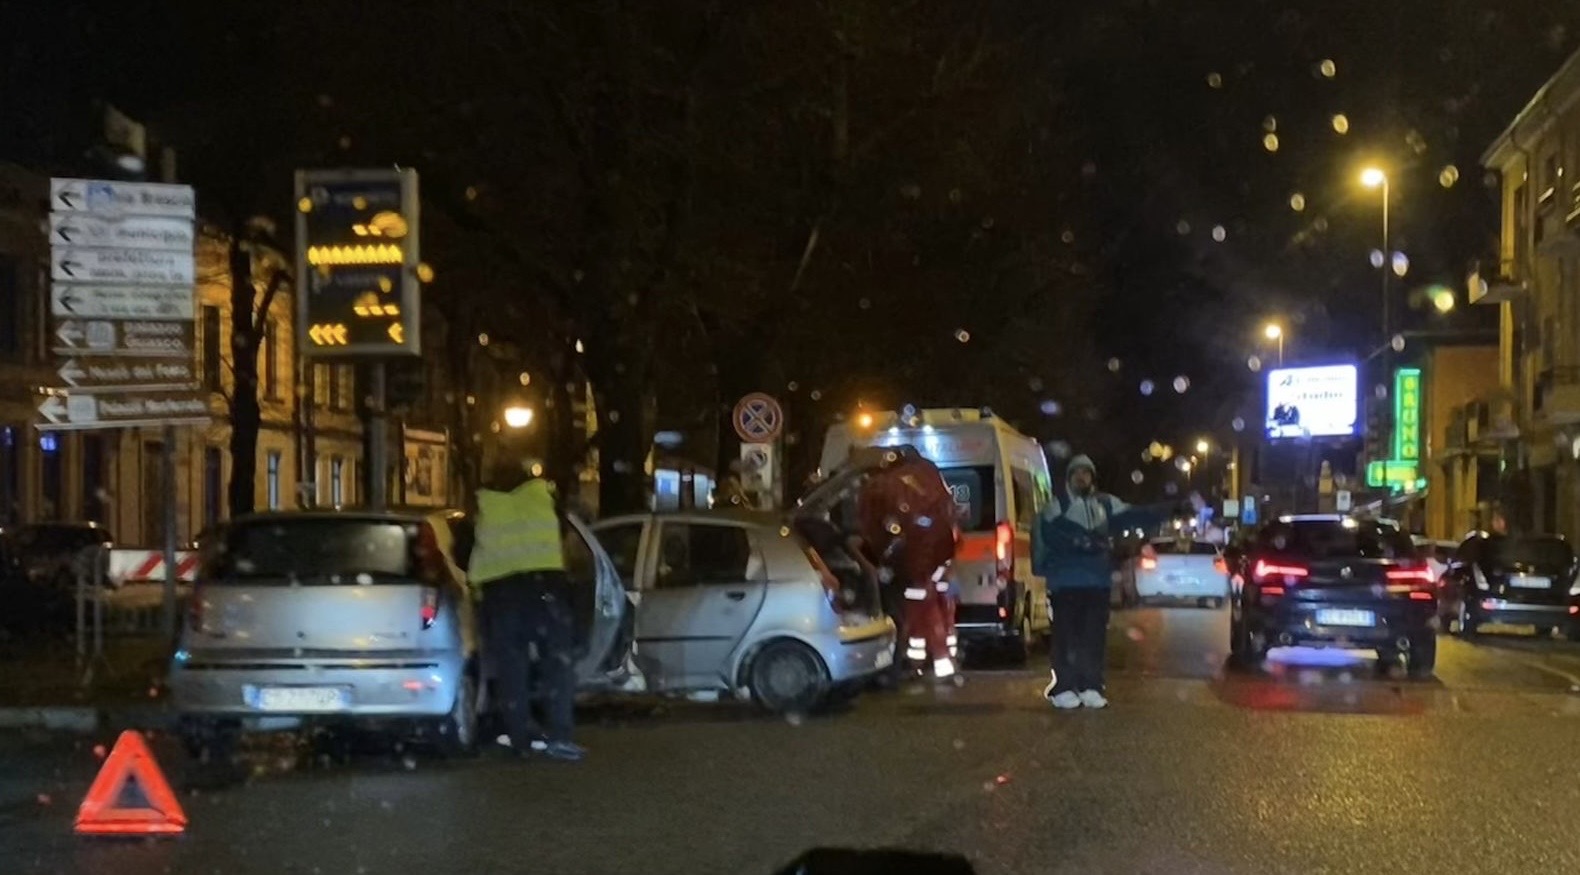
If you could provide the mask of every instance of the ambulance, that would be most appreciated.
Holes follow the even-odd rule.
[[[818,468],[822,476],[836,469],[856,446],[912,446],[939,468],[954,498],[960,537],[952,572],[957,588],[956,628],[962,644],[970,647],[1000,645],[1028,655],[1037,639],[1050,629],[1045,581],[1032,573],[1032,532],[1039,513],[1053,499],[1048,463],[1040,445],[985,409],[947,408],[888,413],[863,412],[852,420],[829,427]]]

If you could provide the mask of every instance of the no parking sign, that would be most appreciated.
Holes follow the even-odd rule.
[[[778,438],[783,429],[784,420],[783,409],[776,399],[764,393],[752,393],[743,397],[734,408],[733,421],[738,436],[744,443],[766,444],[771,443]]]

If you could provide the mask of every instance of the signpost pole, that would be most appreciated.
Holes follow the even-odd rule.
[[[176,555],[178,547],[177,536],[177,509],[174,497],[178,493],[175,487],[176,476],[175,445],[177,434],[174,425],[167,424],[164,428],[161,460],[162,474],[161,478],[169,494],[164,497],[164,552],[165,574],[163,592],[162,627],[167,638],[173,641],[177,632],[176,617],[176,592],[178,576]],[[143,500],[152,500],[148,495]]]
[[[371,364],[370,393],[368,423],[369,442],[368,451],[368,492],[370,508],[374,510],[385,510],[388,503],[388,481],[389,453],[387,403],[387,367],[382,359]]]

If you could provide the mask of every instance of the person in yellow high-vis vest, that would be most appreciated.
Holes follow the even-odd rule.
[[[538,476],[540,465],[504,465],[476,495],[476,520],[467,576],[480,595],[487,632],[486,646],[495,670],[496,690],[512,749],[521,754],[538,753],[557,760],[578,761],[586,752],[572,741],[575,684],[573,619],[563,547],[561,521],[551,483]],[[546,726],[541,728],[533,716],[534,691],[542,695]]]

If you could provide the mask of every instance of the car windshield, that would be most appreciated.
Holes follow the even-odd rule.
[[[1505,569],[1527,567],[1547,571],[1560,571],[1568,569],[1574,562],[1574,552],[1566,540],[1554,537],[1516,537],[1502,536],[1489,539],[1487,554],[1488,564],[1494,568]]]
[[[228,527],[222,544],[206,556],[201,576],[209,580],[240,580],[264,578],[297,578],[340,579],[348,583],[413,575],[418,526],[411,522],[364,519],[340,519],[305,517],[297,519],[272,519],[243,522]]]
[[[1313,559],[1363,558],[1368,559],[1410,559],[1418,557],[1417,551],[1411,539],[1391,525],[1364,521],[1299,520],[1271,524],[1261,533],[1258,540],[1259,549],[1273,553],[1293,555]]]
[[[1216,555],[1218,551],[1217,547],[1211,543],[1202,541],[1171,539],[1160,539],[1151,542],[1152,549],[1159,555]]]

